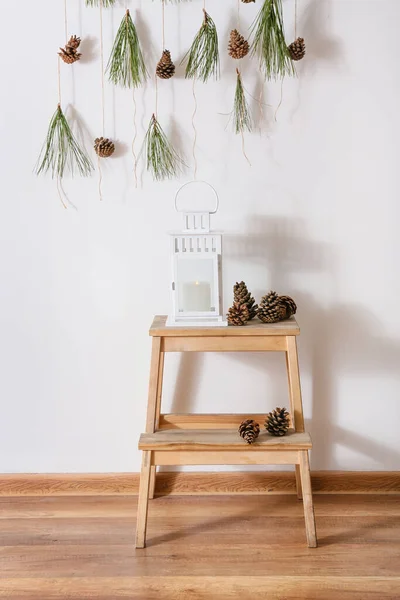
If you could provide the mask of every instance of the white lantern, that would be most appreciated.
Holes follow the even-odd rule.
[[[205,182],[188,182],[179,189],[175,198],[175,209],[183,214],[183,231],[171,234],[172,282],[172,314],[167,321],[168,326],[222,326],[227,325],[222,316],[222,234],[210,231],[210,215],[217,213],[219,202],[218,194],[215,189]],[[216,203],[214,211],[199,211],[189,212],[178,209],[177,201],[179,192],[190,183],[206,183],[213,191]]]

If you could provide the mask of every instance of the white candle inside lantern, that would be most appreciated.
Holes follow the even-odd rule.
[[[181,284],[181,296],[182,304],[181,308],[186,312],[209,312],[211,309],[211,286],[209,282],[202,282],[197,281],[193,282],[185,282]]]

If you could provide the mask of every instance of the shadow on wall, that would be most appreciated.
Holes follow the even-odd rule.
[[[225,260],[238,257],[251,264],[258,262],[270,271],[268,278],[277,290],[293,296],[297,301],[302,330],[300,356],[303,374],[310,373],[312,381],[312,399],[311,420],[306,424],[313,436],[315,450],[318,454],[318,463],[329,469],[346,468],[335,459],[335,447],[339,445],[373,459],[383,469],[393,469],[400,460],[400,454],[381,442],[377,442],[357,432],[358,408],[350,402],[347,409],[348,419],[353,428],[348,430],[334,424],[337,414],[339,399],[338,381],[348,373],[353,377],[366,378],[384,373],[392,378],[399,378],[400,344],[391,342],[378,334],[383,330],[377,317],[360,306],[335,304],[326,301],[326,306],[319,305],[316,299],[297,289],[295,283],[299,275],[317,273],[322,281],[332,285],[332,299],[335,291],[335,266],[331,250],[328,244],[310,240],[303,221],[283,218],[254,217],[248,220],[247,234],[224,236],[224,252]],[[203,355],[195,353],[182,354],[171,410],[178,413],[194,412],[198,404],[197,395],[202,373]],[[264,372],[270,369],[273,377],[273,361],[261,354],[231,353],[230,357],[233,362],[238,360]],[[265,290],[253,290],[257,298]],[[270,389],[267,397],[279,397]],[[288,385],[281,379],[279,386]],[[375,405],[379,407],[379,397]]]

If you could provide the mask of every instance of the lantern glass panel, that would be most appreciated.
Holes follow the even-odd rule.
[[[214,260],[207,258],[190,258],[177,260],[178,306],[178,313],[199,313],[203,312],[207,313],[215,311],[215,307],[212,305],[215,292],[214,285]]]

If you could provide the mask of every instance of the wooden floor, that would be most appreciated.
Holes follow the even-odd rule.
[[[315,496],[316,519],[320,545],[318,549],[308,549],[305,539],[302,505],[294,496],[186,496],[160,497],[150,502],[148,548],[135,551],[134,544],[136,498],[127,496],[22,498],[0,498],[0,598],[32,600],[71,599],[110,600],[125,598],[143,600],[245,599],[368,600],[400,599],[400,496],[346,495]]]

